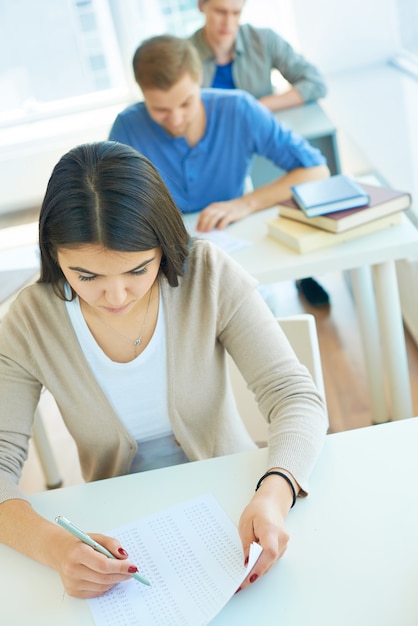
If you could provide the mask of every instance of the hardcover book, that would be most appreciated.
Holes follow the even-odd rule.
[[[403,213],[400,211],[395,213],[351,229],[341,233],[331,233],[288,218],[280,217],[267,221],[268,232],[270,236],[283,243],[299,253],[306,253],[330,247],[337,244],[364,236],[389,227],[399,224],[402,220]]]
[[[349,177],[345,175],[335,175],[326,179],[316,180],[298,184],[291,187],[293,197],[295,201],[308,217],[312,217],[342,210],[363,206],[368,204],[370,199],[368,194],[364,191],[362,187]]]
[[[281,202],[278,206],[280,216],[293,219],[330,232],[339,233],[396,212],[408,209],[411,205],[411,197],[410,193],[396,190],[385,187],[366,184],[361,183],[361,187],[369,195],[370,199],[369,203],[362,207],[348,209],[330,213],[314,217],[307,217],[292,198]]]

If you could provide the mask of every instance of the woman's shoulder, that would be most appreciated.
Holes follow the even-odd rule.
[[[22,305],[23,304],[30,301],[34,301],[43,300],[47,301],[51,300],[54,301],[57,297],[53,289],[51,284],[37,282],[29,285],[20,291],[16,298],[14,302]]]
[[[13,317],[17,319],[38,317],[46,319],[55,315],[61,315],[65,305],[64,301],[59,298],[55,293],[52,285],[43,283],[34,283],[21,290],[12,303],[5,318]]]
[[[69,338],[69,323],[65,308],[65,302],[55,294],[51,285],[36,283],[25,288],[20,292],[10,306],[0,325],[0,351],[5,354],[11,354],[18,360],[23,356],[23,352],[29,354],[42,344],[44,347],[53,337],[61,337],[64,342]]]

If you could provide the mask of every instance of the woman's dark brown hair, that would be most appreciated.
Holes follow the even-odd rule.
[[[64,289],[65,279],[57,262],[57,249],[62,248],[73,248],[87,244],[100,244],[106,249],[126,252],[148,250],[161,246],[162,258],[160,270],[166,277],[171,286],[178,286],[178,276],[183,275],[185,262],[189,252],[189,236],[185,228],[181,215],[161,177],[149,160],[132,148],[116,142],[106,141],[81,145],[71,150],[61,158],[52,172],[40,213],[39,236],[41,259],[41,270],[39,282],[52,284],[57,295],[65,300]]]

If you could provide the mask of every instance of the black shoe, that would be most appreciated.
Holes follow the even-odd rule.
[[[324,307],[329,305],[330,299],[328,294],[323,288],[315,279],[311,278],[306,278],[296,281],[296,286],[298,290],[304,297],[311,306],[316,307]]]

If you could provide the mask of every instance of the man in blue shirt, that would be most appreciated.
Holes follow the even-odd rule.
[[[133,64],[136,79],[142,91],[144,100],[129,107],[119,114],[112,127],[109,138],[133,146],[152,161],[157,168],[182,212],[201,211],[198,226],[199,230],[208,231],[215,227],[221,228],[256,211],[270,207],[291,196],[290,185],[328,176],[329,172],[323,156],[305,140],[285,127],[251,95],[239,90],[200,89],[201,64],[195,49],[188,41],[164,34],[144,41],[135,53]],[[245,182],[255,154],[261,154],[287,172],[276,181],[245,194]]]
[[[240,24],[240,19],[246,0],[198,0],[198,7],[205,17],[205,24],[189,38],[197,50],[201,59],[203,68],[202,86],[229,89],[243,89],[252,94],[272,112],[314,101],[326,95],[325,81],[316,67],[310,63],[277,33],[268,28],[258,28],[248,24]],[[295,282],[299,291],[312,306],[321,306],[329,304],[329,295],[314,278],[305,278]],[[277,70],[287,82],[288,88],[278,93],[272,82],[272,69]]]
[[[134,104],[120,113],[113,124],[109,138],[132,146],[149,158],[157,168],[180,210],[185,213],[200,211],[197,228],[204,232],[216,228],[223,229],[229,224],[290,197],[292,185],[306,181],[327,177],[329,172],[322,154],[305,140],[285,127],[262,105],[248,93],[238,90],[201,89],[201,63],[196,50],[189,41],[164,34],[144,41],[136,51],[133,62],[135,77],[143,93],[144,101]],[[255,153],[269,159],[286,172],[281,178],[245,194],[245,185]]]

